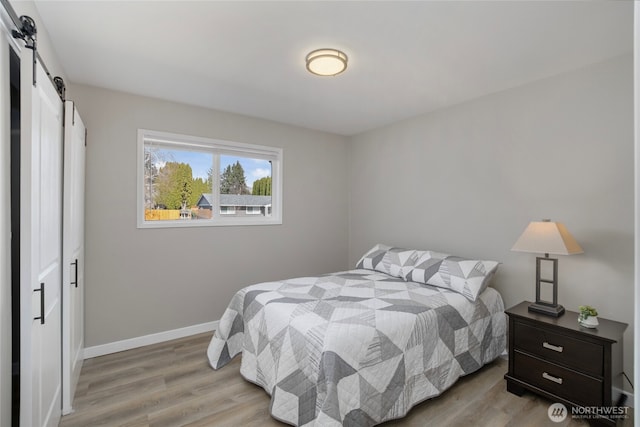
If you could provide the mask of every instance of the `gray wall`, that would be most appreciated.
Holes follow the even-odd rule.
[[[548,218],[564,223],[584,249],[585,254],[559,257],[559,301],[568,309],[575,311],[580,304],[594,305],[603,317],[629,323],[625,338],[625,372],[633,373],[634,260],[633,61],[629,55],[502,92],[356,136],[350,145],[349,162],[350,176],[349,262],[352,266],[363,252],[378,242],[405,247],[437,250],[463,256],[493,259],[502,262],[494,282],[508,306],[535,298],[535,255],[509,251],[530,221]]]
[[[243,286],[263,281],[329,272],[346,268],[347,252],[347,146],[345,138],[256,119],[86,86],[74,85],[69,90],[88,129],[86,188],[86,322],[85,343],[88,347],[218,320],[235,292]],[[136,141],[138,128],[280,147],[284,150],[283,225],[272,226],[205,227],[160,229],[136,229]]]

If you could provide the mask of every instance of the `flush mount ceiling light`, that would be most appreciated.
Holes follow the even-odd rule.
[[[311,52],[306,56],[306,67],[309,72],[321,76],[334,76],[343,72],[347,67],[347,63],[348,59],[346,54],[338,50],[334,49],[325,48],[323,49],[318,49]]]

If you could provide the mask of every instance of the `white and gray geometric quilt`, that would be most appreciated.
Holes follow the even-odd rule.
[[[360,269],[317,277],[308,277],[259,284],[247,287],[236,293],[223,316],[208,349],[209,362],[214,369],[219,369],[242,352],[241,373],[244,378],[263,387],[271,396],[271,414],[277,419],[296,426],[372,426],[387,420],[403,417],[417,403],[438,395],[451,386],[459,377],[473,372],[494,359],[505,349],[506,327],[503,302],[497,291],[489,287],[473,302],[453,291],[428,285],[410,282],[378,272]]]

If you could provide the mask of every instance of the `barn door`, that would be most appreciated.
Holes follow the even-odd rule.
[[[39,62],[34,71],[32,50],[24,49],[21,56],[21,262],[21,389],[20,425],[24,427],[42,427],[57,426],[61,412],[61,271],[62,253],[61,231],[62,219],[62,135],[63,103]],[[35,86],[32,72],[36,73]]]
[[[84,215],[85,137],[85,127],[72,101],[65,101],[64,160],[63,237],[63,284],[62,288],[63,308],[62,328],[63,346],[62,356],[63,360],[62,371],[63,378],[62,399],[62,413],[67,414],[72,412],[73,397],[82,366],[84,342]]]

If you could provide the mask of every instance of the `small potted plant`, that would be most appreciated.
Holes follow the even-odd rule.
[[[578,323],[582,326],[589,328],[596,328],[599,323],[597,317],[598,313],[596,309],[588,305],[583,306],[579,306],[579,312]]]

